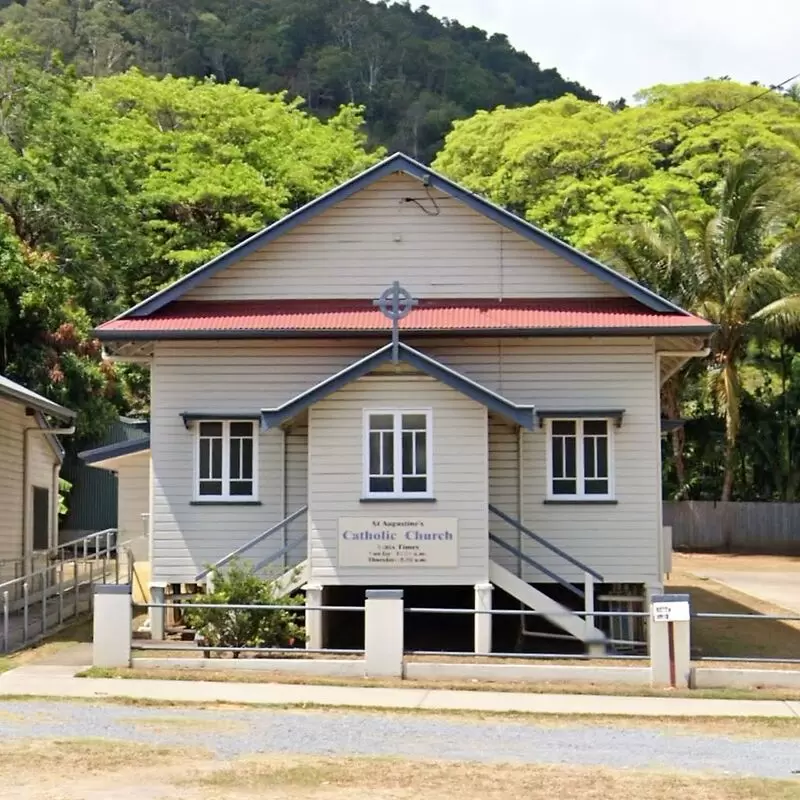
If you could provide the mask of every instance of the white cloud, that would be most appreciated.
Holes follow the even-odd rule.
[[[796,45],[800,22],[800,4],[794,0],[651,0],[461,0],[425,0],[432,14],[508,35],[512,44],[528,54],[543,67],[555,67],[565,77],[576,80],[607,99],[632,96],[637,90],[658,83],[673,83],[725,75],[744,82],[758,81],[766,85],[777,83],[800,71],[800,52]]]

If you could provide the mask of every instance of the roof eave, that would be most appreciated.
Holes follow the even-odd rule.
[[[428,337],[553,337],[686,335],[697,336],[710,336],[717,328],[712,325],[663,326],[653,325],[637,327],[590,327],[504,328],[420,329],[402,331],[403,337],[423,338]],[[355,329],[351,330],[335,329],[206,329],[188,330],[114,331],[97,329],[94,335],[102,341],[109,342],[171,340],[259,339],[264,338],[289,339],[324,338],[364,338],[385,337],[390,334],[384,329]]]

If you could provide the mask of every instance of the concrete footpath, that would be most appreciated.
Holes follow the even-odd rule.
[[[76,678],[77,667],[50,665],[46,666],[23,666],[0,675],[0,704],[4,697],[20,696],[97,699],[123,698],[155,701],[205,703],[221,702],[248,705],[308,705],[333,707],[498,712],[519,712],[537,714],[560,714],[617,715],[651,717],[767,717],[800,718],[800,702],[776,700],[730,700],[521,693],[481,691],[461,691],[402,688],[398,689],[277,684],[231,683],[200,681]]]

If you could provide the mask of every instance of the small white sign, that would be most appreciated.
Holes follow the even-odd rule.
[[[377,568],[422,568],[435,567],[454,568],[458,566],[458,520],[454,518],[393,518],[373,517],[369,518],[340,518],[338,534],[338,562],[340,567]]]
[[[688,601],[676,601],[674,602],[653,602],[652,607],[653,620],[656,622],[681,622],[690,620],[690,605]]]

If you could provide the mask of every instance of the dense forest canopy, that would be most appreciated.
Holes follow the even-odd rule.
[[[587,100],[597,99],[590,91],[561,77],[555,69],[542,69],[528,55],[513,48],[506,37],[432,16],[424,5],[414,11],[409,3],[369,2],[365,0],[93,0],[0,0],[0,23],[10,35],[26,37],[50,52],[58,52],[83,75],[102,77],[136,66],[151,74],[216,78],[222,82],[234,80],[269,93],[283,91],[303,99],[308,110],[324,118],[336,114],[342,104],[365,105],[367,129],[371,142],[430,161],[453,120],[490,107],[528,105],[568,93]]]

